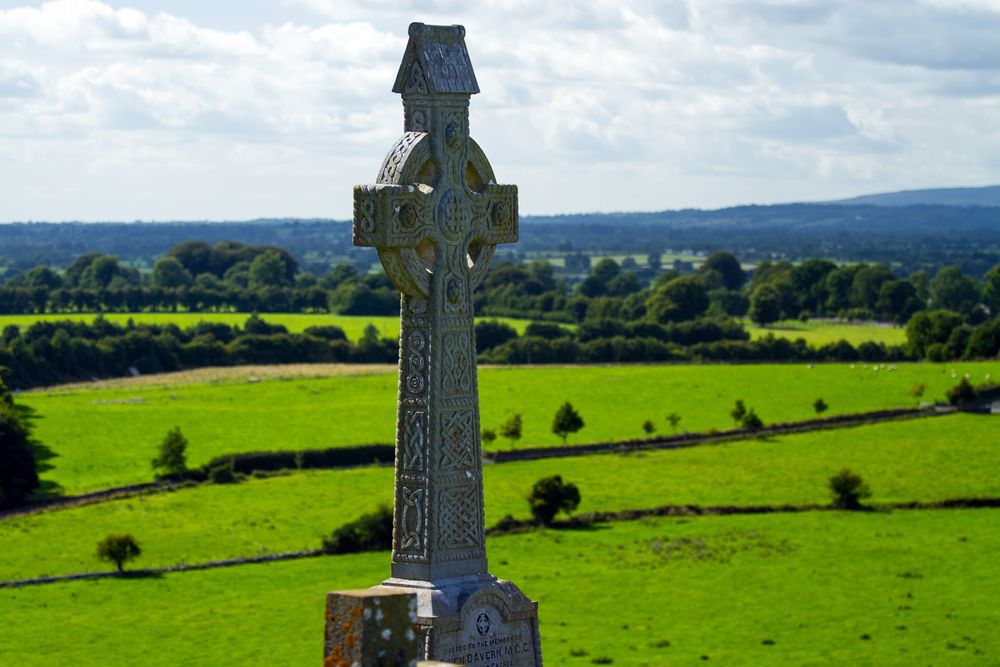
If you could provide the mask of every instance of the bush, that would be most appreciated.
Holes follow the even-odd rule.
[[[231,456],[227,461],[219,465],[209,468],[208,473],[208,478],[212,483],[221,484],[229,484],[236,483],[238,479],[235,473],[235,461]]]
[[[817,398],[813,403],[813,407],[816,414],[819,415],[826,411],[829,407],[823,398]]]
[[[648,436],[655,434],[656,430],[655,424],[650,420],[648,419],[643,422],[642,426],[644,433]]]
[[[860,500],[871,496],[870,489],[860,476],[846,468],[830,478],[828,484],[833,497],[833,508],[849,510],[857,510],[862,508]]]
[[[956,405],[973,401],[976,397],[976,392],[967,378],[963,377],[958,384],[947,391],[946,396],[950,404]]]
[[[114,563],[117,568],[118,572],[123,572],[125,562],[136,559],[141,553],[141,549],[135,538],[129,534],[118,535],[110,534],[98,543],[97,550],[97,558],[103,561]]]
[[[388,506],[383,504],[374,512],[363,515],[353,522],[348,523],[333,531],[331,537],[323,540],[322,549],[326,554],[338,554],[391,549],[393,536],[393,512]]]
[[[580,500],[579,490],[575,484],[568,482],[564,483],[560,475],[554,475],[538,480],[534,485],[528,499],[532,514],[536,521],[543,525],[550,525],[555,516],[561,511],[570,513],[578,507]]]
[[[511,416],[499,429],[499,435],[511,441],[512,448],[514,443],[522,437],[523,421],[521,414],[518,413]]]
[[[750,431],[756,431],[763,428],[764,424],[760,417],[756,413],[754,408],[750,408],[743,417],[741,421],[743,428],[744,428]]]

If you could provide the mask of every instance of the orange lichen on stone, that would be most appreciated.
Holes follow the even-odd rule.
[[[347,634],[346,639],[346,643],[349,648],[354,648],[356,642],[356,638],[354,634]]]
[[[352,624],[350,621],[346,621],[348,622],[344,622],[341,626],[341,629],[344,634],[349,634],[351,630]]]
[[[363,606],[355,606],[351,611],[351,615],[356,619],[357,619],[363,616]]]

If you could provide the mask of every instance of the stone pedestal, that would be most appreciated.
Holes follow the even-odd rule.
[[[386,582],[388,589],[414,591],[416,595],[417,623],[420,629],[425,657],[452,663],[482,667],[536,667],[542,665],[537,616],[537,603],[527,598],[513,583],[487,575],[481,575],[433,582],[414,580],[391,579]]]
[[[371,589],[338,591],[327,594],[326,625],[324,648],[324,667],[409,667],[422,657],[423,641],[421,629],[417,622],[417,596],[410,590],[381,586]]]

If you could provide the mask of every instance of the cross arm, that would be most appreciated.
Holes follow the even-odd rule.
[[[487,245],[517,242],[519,233],[518,194],[516,185],[505,185],[489,184],[484,194],[481,205],[484,209],[476,224],[476,235],[480,242]]]
[[[430,210],[430,196],[433,189],[425,185],[359,185],[354,188],[353,244],[357,246],[375,247],[380,249],[395,248],[413,248],[428,235],[428,228],[433,217]]]

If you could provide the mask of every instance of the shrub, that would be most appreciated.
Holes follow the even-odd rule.
[[[910,390],[910,395],[915,398],[919,398],[923,396],[926,390],[926,383],[917,383],[912,386]]]
[[[578,507],[580,500],[579,490],[575,484],[563,481],[560,475],[553,475],[539,480],[535,483],[528,498],[529,505],[533,516],[537,522],[543,525],[549,525],[557,514],[561,511],[570,513]]]
[[[495,430],[483,428],[481,432],[481,439],[483,443],[490,444],[496,440],[497,436]]]
[[[332,554],[352,553],[364,551],[384,550],[392,548],[392,535],[393,513],[389,507],[383,504],[374,512],[363,515],[354,521],[346,524],[334,530],[330,538],[324,539],[322,548],[325,553]]]
[[[756,431],[763,428],[764,424],[760,417],[756,413],[754,408],[750,408],[742,419],[742,427],[750,431]]]
[[[813,407],[816,414],[819,415],[826,411],[829,406],[825,402],[823,398],[817,398],[813,403]]]
[[[647,419],[643,422],[642,427],[644,432],[647,436],[651,436],[656,432],[656,428],[652,420]]]
[[[136,559],[141,553],[141,549],[135,538],[129,534],[118,535],[110,534],[98,543],[97,550],[97,558],[103,561],[114,563],[117,568],[118,572],[123,572],[125,562]]]
[[[846,468],[830,478],[828,484],[833,497],[833,507],[840,509],[851,510],[862,509],[861,499],[872,496],[870,489],[860,476]]]
[[[221,484],[229,484],[236,483],[238,479],[235,473],[235,460],[230,456],[226,461],[219,465],[209,468],[208,473],[208,478],[212,483]]]
[[[963,377],[958,384],[947,391],[946,396],[950,404],[955,405],[972,401],[976,399],[976,392],[967,378]]]
[[[157,478],[181,476],[186,470],[186,450],[188,442],[181,432],[179,426],[169,431],[160,445],[158,456],[152,460],[152,466]]]
[[[680,422],[682,418],[676,413],[672,412],[666,416],[666,420],[670,425],[673,433],[676,433],[677,427]]]

